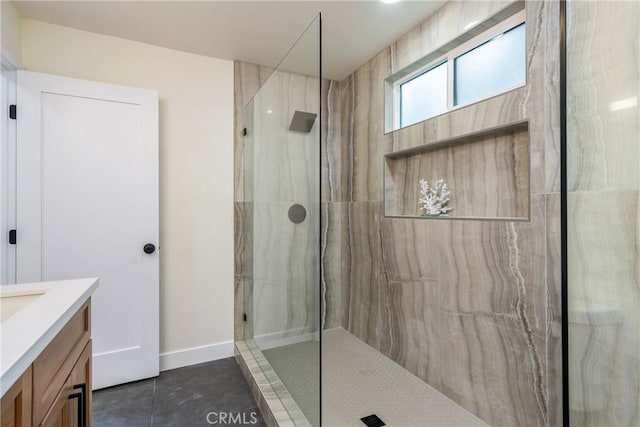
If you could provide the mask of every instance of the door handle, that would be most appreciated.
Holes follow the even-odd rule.
[[[80,392],[73,393],[68,396],[68,400],[78,399],[79,401],[77,415],[78,423],[78,427],[86,427],[86,417],[87,411],[86,404],[87,406],[86,389],[86,384],[82,384],[74,385],[73,390],[80,389]]]
[[[150,254],[154,253],[156,248],[154,244],[150,243],[148,243],[144,245],[143,250],[146,254]]]

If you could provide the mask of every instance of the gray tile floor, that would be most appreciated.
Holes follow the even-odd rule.
[[[96,391],[93,395],[93,427],[182,427],[216,425],[235,426],[266,426],[254,399],[238,365],[234,358],[228,358],[206,363],[162,372],[159,377]]]

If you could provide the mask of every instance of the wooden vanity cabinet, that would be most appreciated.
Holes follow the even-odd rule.
[[[1,416],[0,426],[4,427],[24,427],[32,425],[32,370],[30,366],[25,372],[5,394],[0,401]]]
[[[74,315],[36,359],[23,376],[2,398],[2,420],[1,427],[26,427],[35,426],[58,427],[91,427],[91,366],[92,344],[90,338],[90,299]],[[21,413],[29,413],[21,418],[11,416],[11,412],[17,413],[19,404]],[[10,406],[12,401],[15,409],[11,411],[9,407],[5,407],[5,398]]]
[[[76,364],[40,425],[43,427],[87,427],[91,425],[91,391],[90,387],[91,369],[91,341],[89,341]]]

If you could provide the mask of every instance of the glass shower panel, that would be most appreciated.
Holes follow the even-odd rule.
[[[244,138],[245,154],[245,199],[250,200],[251,231],[246,239],[252,240],[245,251],[245,263],[252,267],[250,279],[245,280],[245,311],[247,315],[245,338],[255,344],[285,387],[280,396],[284,401],[291,395],[298,408],[312,425],[319,425],[319,312],[320,166],[320,107],[321,103],[320,48],[320,19],[318,15],[262,86],[244,112],[246,132]]]
[[[567,232],[569,375],[569,413],[571,426],[640,426],[640,245],[640,115],[637,102],[640,95],[639,48],[640,36],[640,3],[623,1],[597,2],[567,1],[566,6],[567,16]]]

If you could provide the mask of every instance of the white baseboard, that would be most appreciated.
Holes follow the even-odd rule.
[[[168,370],[230,357],[234,355],[234,341],[227,341],[218,343],[175,351],[160,354],[160,371]]]

